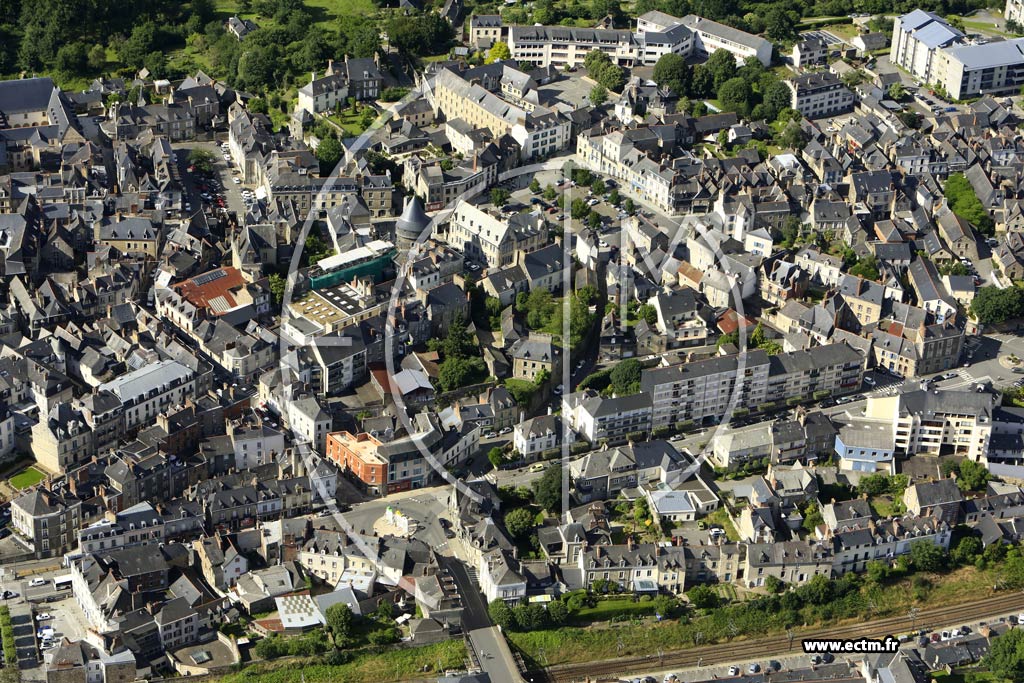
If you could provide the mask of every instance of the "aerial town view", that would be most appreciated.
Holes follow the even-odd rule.
[[[330,683],[1024,683],[1024,0],[444,0],[0,0],[0,683]]]

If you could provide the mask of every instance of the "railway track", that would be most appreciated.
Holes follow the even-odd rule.
[[[655,655],[622,657],[612,660],[575,664],[557,665],[546,670],[528,675],[533,681],[546,680],[552,683],[568,683],[615,678],[631,674],[640,674],[653,671],[696,666],[703,664],[720,664],[762,658],[766,659],[791,652],[803,651],[800,642],[805,639],[821,639],[878,638],[923,629],[931,630],[947,626],[954,626],[1017,611],[1024,611],[1024,592],[999,595],[968,603],[919,611],[912,622],[908,614],[855,624],[795,631],[792,643],[786,634],[698,647]]]

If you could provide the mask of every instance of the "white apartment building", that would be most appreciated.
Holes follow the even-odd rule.
[[[156,416],[171,407],[184,404],[187,399],[195,398],[195,380],[193,371],[174,360],[162,360],[127,373],[97,388],[101,391],[109,391],[121,400],[125,419],[125,428],[129,430],[154,423]]]
[[[553,66],[560,68],[581,66],[587,54],[595,49],[607,54],[612,63],[632,66],[638,57],[637,41],[633,33],[628,30],[578,28],[557,26],[509,26],[508,44],[513,60],[532,62],[542,67]]]
[[[678,18],[659,11],[650,11],[638,17],[636,33],[626,30],[577,28],[558,26],[508,26],[508,43],[513,60],[532,62],[540,67],[555,66],[561,68],[582,65],[587,54],[595,49],[605,53],[613,63],[625,66],[654,65],[663,54],[673,53],[686,57],[693,55],[705,57],[719,49],[728,50],[740,64],[750,56],[756,56],[766,67],[771,63],[772,45],[765,39],[695,15]]]
[[[890,61],[905,69],[914,77],[927,84],[935,82],[934,64],[936,52],[940,49],[954,45],[963,40],[964,34],[937,15],[917,8],[908,14],[898,17],[894,24],[893,35],[890,54]]]
[[[751,56],[755,57],[765,66],[771,65],[772,43],[765,39],[696,15],[688,15],[679,21],[694,32],[694,54],[705,57],[722,48],[734,55],[739,64]]]
[[[1009,92],[1016,95],[1024,83],[1024,37],[973,45],[956,45],[937,51],[934,66],[935,81],[942,85],[951,99],[965,99],[985,95]]]
[[[809,119],[825,118],[851,110],[854,105],[854,95],[842,82],[838,77],[830,72],[807,73],[785,81],[791,92],[791,107]]]
[[[992,432],[992,415],[994,400],[992,394],[968,391],[916,390],[889,397],[869,397],[865,410],[865,418],[889,422],[895,427],[895,451],[909,455],[924,453],[938,455],[943,447],[952,448],[953,452],[975,461],[985,461]]]
[[[767,391],[769,367],[768,355],[762,350],[756,349],[743,356],[725,356],[674,366],[645,370],[642,375],[641,392],[652,397],[652,428],[668,427],[677,422],[690,421],[699,422],[706,419],[720,419],[732,407],[733,393],[737,390],[741,392],[736,398],[735,407],[764,404]],[[737,387],[738,375],[741,387]]]

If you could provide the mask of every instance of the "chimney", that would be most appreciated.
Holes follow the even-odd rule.
[[[627,547],[629,551],[632,551],[634,547],[633,537],[631,533],[627,538]]]
[[[596,545],[594,546],[595,558],[600,558],[601,556],[601,550],[602,546],[600,545]]]
[[[473,163],[472,168],[474,172],[476,172],[478,168],[478,152],[474,150],[473,157]]]

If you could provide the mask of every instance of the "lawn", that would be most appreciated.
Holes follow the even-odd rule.
[[[1010,34],[998,28],[989,22],[978,21],[965,18],[961,18],[964,28],[969,32],[974,31],[986,34],[1007,37],[1012,37]]]
[[[21,490],[32,486],[40,482],[45,479],[47,475],[35,467],[31,466],[13,476],[9,480],[10,485],[16,489]]]
[[[599,600],[594,607],[584,607],[575,615],[574,620],[581,623],[587,623],[597,621],[608,621],[620,617],[638,618],[653,615],[655,610],[653,601],[637,602],[630,598]]]
[[[357,15],[370,16],[375,16],[378,10],[372,0],[304,0],[304,5],[309,8],[316,19],[318,25],[333,28],[340,17]],[[215,8],[219,15],[225,19],[237,13],[237,0],[215,0]],[[242,18],[250,19],[261,25],[274,22],[271,18],[261,16],[255,13],[250,12],[241,14]]]
[[[827,31],[845,40],[849,41],[856,37],[859,33],[858,27],[852,24],[846,23],[848,24],[835,24],[824,26],[819,30]]]
[[[449,640],[423,647],[407,648],[390,648],[358,655],[349,663],[335,666],[316,663],[316,659],[296,659],[290,658],[250,666],[239,672],[215,680],[221,683],[246,683],[257,680],[261,683],[327,683],[337,681],[349,683],[389,683],[395,681],[427,678],[426,672],[433,672],[435,679],[439,671],[463,668],[466,655],[463,640]]]

